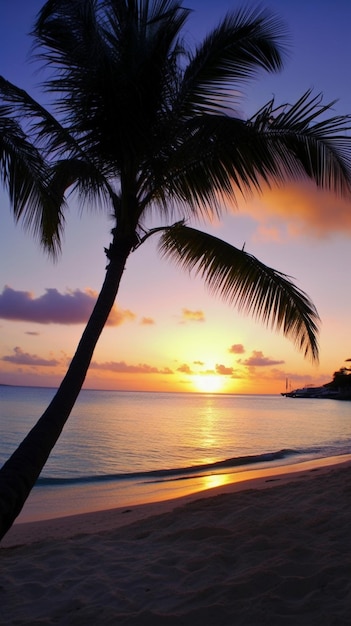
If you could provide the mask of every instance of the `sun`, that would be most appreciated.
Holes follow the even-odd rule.
[[[204,393],[218,393],[222,391],[224,386],[222,378],[220,375],[213,374],[199,374],[194,376],[193,377],[193,384],[197,391]]]

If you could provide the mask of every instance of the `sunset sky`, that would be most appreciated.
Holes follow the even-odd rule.
[[[268,265],[293,277],[299,287],[308,293],[317,307],[321,320],[319,366],[306,361],[288,340],[246,317],[208,293],[200,280],[183,273],[157,254],[157,238],[149,240],[130,257],[113,314],[97,346],[85,386],[91,388],[194,392],[199,391],[218,391],[228,393],[281,393],[287,378],[293,387],[326,383],[351,355],[350,334],[351,203],[306,185],[290,186],[254,198],[229,211],[220,224],[212,224],[211,232],[254,255]],[[84,211],[81,216],[76,203],[70,203],[62,255],[55,264],[47,258],[30,235],[14,224],[6,194],[0,189],[1,219],[0,242],[0,383],[57,387],[66,370],[103,281],[105,264],[104,246],[108,246],[112,224],[106,214]],[[351,114],[350,38],[351,6],[348,0],[271,1],[259,4],[274,11],[286,24],[289,34],[285,69],[277,75],[263,74],[244,91],[241,114],[248,118],[274,96],[277,103],[293,103],[308,89],[323,93],[325,103],[337,99],[334,114]],[[0,73],[41,100],[35,64],[26,62],[31,42],[29,32],[43,0],[3,0],[0,4]],[[194,44],[230,10],[244,4],[230,0],[186,0],[183,4],[194,9],[185,34]]]

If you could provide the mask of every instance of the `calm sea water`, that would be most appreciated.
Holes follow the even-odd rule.
[[[351,403],[332,400],[287,398],[279,396],[220,395],[97,391],[83,390],[59,440],[46,465],[35,489],[46,495],[54,491],[62,501],[69,490],[77,494],[77,488],[84,486],[86,495],[88,486],[97,495],[108,489],[133,491],[137,485],[170,483],[204,475],[214,476],[233,471],[242,471],[271,464],[297,463],[303,460],[351,453]],[[6,460],[41,414],[56,391],[50,389],[0,386],[0,465]]]

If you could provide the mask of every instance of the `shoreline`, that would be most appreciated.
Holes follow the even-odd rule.
[[[189,484],[179,487],[177,494],[172,497],[166,496],[166,490],[162,498],[99,509],[92,509],[88,511],[32,521],[21,521],[22,513],[0,543],[0,549],[26,545],[47,540],[68,539],[80,534],[107,532],[144,520],[150,517],[168,513],[177,508],[185,506],[191,502],[214,498],[219,495],[228,494],[234,495],[241,492],[261,490],[283,485],[306,478],[311,479],[318,474],[318,476],[344,468],[351,468],[351,454],[332,457],[328,457],[287,465],[262,468],[218,476],[227,479],[222,484],[208,488],[197,488]],[[217,475],[209,478],[218,479]]]
[[[245,482],[252,479],[279,474],[301,471],[305,469],[338,463],[351,459],[351,455],[342,455],[313,459],[305,461],[279,461],[267,463],[260,463],[213,472],[195,473],[189,476],[150,480],[143,482],[133,480],[75,484],[67,486],[38,486],[32,490],[23,509],[14,524],[42,521],[100,511],[177,499],[228,485]]]

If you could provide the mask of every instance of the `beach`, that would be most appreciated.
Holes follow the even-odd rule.
[[[167,501],[14,526],[1,543],[0,624],[42,624],[76,625],[99,624],[208,626],[251,625],[299,625],[338,626],[350,624],[351,594],[351,462],[347,462],[304,469],[290,473],[284,468],[274,474]]]

